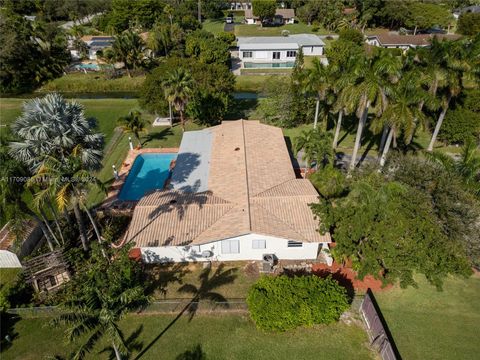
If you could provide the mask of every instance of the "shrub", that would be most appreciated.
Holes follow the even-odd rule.
[[[480,130],[480,114],[464,108],[458,108],[449,112],[448,111],[439,134],[440,139],[448,143],[463,144],[467,138],[478,137]]]
[[[477,35],[480,31],[480,13],[463,13],[459,18],[457,25],[457,29],[458,33],[465,35]]]
[[[301,326],[311,326],[315,324],[327,324],[337,321],[342,313],[349,307],[346,290],[330,277],[323,279],[316,276],[310,276],[290,277],[282,275],[275,277],[264,276],[255,283],[250,290],[247,297],[247,302],[251,316],[259,329],[270,331],[285,331]]]
[[[327,199],[337,197],[342,195],[342,193],[346,191],[347,184],[345,175],[339,170],[332,166],[328,166],[324,168],[317,171],[309,176],[309,179],[320,194]]]

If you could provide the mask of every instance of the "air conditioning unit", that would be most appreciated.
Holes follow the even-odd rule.
[[[275,254],[263,254],[262,257],[263,261],[262,262],[262,272],[272,272],[273,270],[274,265],[276,265],[278,261],[277,256],[276,258]]]
[[[214,256],[212,255],[214,255],[212,251],[208,250],[204,250],[203,252],[202,250],[201,256],[204,258],[210,258]]]

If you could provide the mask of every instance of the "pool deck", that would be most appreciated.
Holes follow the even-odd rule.
[[[117,198],[124,183],[137,156],[142,154],[155,153],[178,153],[179,148],[142,148],[140,149],[134,149],[129,151],[119,171],[118,172],[119,178],[113,182],[113,184],[109,187],[106,198],[100,207],[100,211],[114,211],[121,213],[130,214],[133,210],[137,202],[138,201],[123,201]]]

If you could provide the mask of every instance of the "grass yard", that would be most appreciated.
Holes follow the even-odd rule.
[[[22,270],[19,268],[1,268],[0,271],[0,290],[5,286],[12,284],[14,284],[18,276],[21,272]]]
[[[238,38],[238,36],[282,36],[282,30],[288,30],[292,34],[296,34],[309,33],[321,35],[329,34],[329,32],[321,28],[317,31],[312,31],[316,28],[300,22],[299,23],[291,24],[280,26],[275,26],[270,27],[268,26],[262,27],[259,25],[254,25],[240,24],[235,25],[235,34]]]
[[[132,93],[139,91],[146,76],[137,76],[130,78],[126,76],[114,79],[106,79],[104,74],[100,72],[96,73],[87,73],[87,74],[78,72],[65,75],[59,78],[53,80],[47,83],[36,91],[40,93],[50,92],[54,91],[64,93],[94,93],[98,94],[105,93],[113,94]]]
[[[152,346],[139,358],[143,360],[156,359],[191,359],[228,360],[245,359],[283,360],[300,359],[304,360],[315,359],[374,359],[373,355],[367,346],[367,337],[363,329],[354,325],[347,325],[340,323],[332,325],[298,329],[287,333],[264,333],[257,330],[247,315],[196,315],[190,323],[186,317],[181,318],[156,341],[154,341],[167,325],[173,320],[174,316],[164,315],[130,315],[120,323],[121,328],[134,349],[131,359],[139,359],[136,355],[152,343]],[[22,319],[14,325],[14,331],[18,334],[11,346],[2,352],[2,360],[10,360],[19,359],[23,360],[44,359],[55,355],[65,357],[74,349],[74,345],[65,343],[63,335],[63,327],[48,327],[48,318]],[[111,354],[109,350],[102,352],[108,344],[104,343],[97,345],[87,359],[108,359]]]
[[[476,359],[480,351],[480,343],[478,339],[480,328],[480,304],[478,300],[480,296],[480,277],[478,274],[466,280],[450,278],[446,281],[442,292],[437,291],[422,278],[418,279],[419,289],[410,288],[403,290],[399,288],[375,294],[380,307],[395,341],[401,356],[405,359],[413,360],[418,359],[440,359],[445,360]]]
[[[235,91],[238,92],[261,92],[263,88],[265,83],[269,81],[270,76],[258,75],[242,75],[236,76]],[[273,75],[277,78],[284,75]],[[288,81],[288,76],[284,76],[286,81]],[[263,70],[270,70],[268,69],[260,69]]]
[[[224,30],[225,20],[223,19],[206,19],[202,24],[202,29],[212,33],[213,33],[215,36],[225,31]]]

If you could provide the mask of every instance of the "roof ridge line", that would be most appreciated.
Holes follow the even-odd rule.
[[[221,216],[211,224],[205,229],[198,234],[195,238],[191,240],[191,244],[192,243],[205,232],[215,225],[218,222],[223,218],[230,212],[238,206],[240,205],[236,203],[229,203],[230,206],[230,204],[232,205],[230,209],[227,211]],[[215,241],[217,240],[213,240],[211,241]]]
[[[293,180],[307,180],[305,179],[300,179],[294,178],[285,181],[279,184],[273,186],[265,190],[264,190],[257,194],[252,197],[252,198],[256,198],[261,196],[260,195],[265,193],[266,192],[283,185]]]
[[[249,180],[248,173],[247,154],[247,150],[245,136],[245,129],[244,124],[245,120],[241,119],[242,131],[242,137],[244,148],[244,159],[245,169],[246,187],[247,195],[246,193],[247,207],[248,219],[249,223],[248,227],[251,232],[252,230],[251,210],[250,207],[250,197]]]

